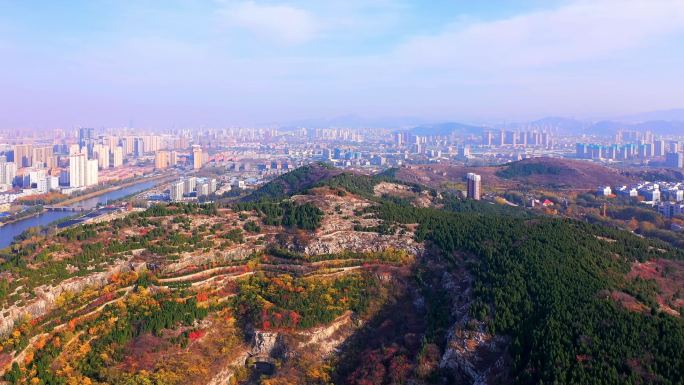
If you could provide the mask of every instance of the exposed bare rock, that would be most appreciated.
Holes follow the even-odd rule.
[[[271,357],[276,351],[280,344],[280,337],[278,333],[274,332],[269,332],[256,330],[254,333],[252,348],[250,354],[251,356],[260,357]]]
[[[348,338],[359,325],[355,325],[352,312],[348,311],[330,324],[308,330],[299,334],[307,339],[298,344],[298,349],[306,348],[315,346],[322,356],[326,356],[330,354]]]
[[[320,236],[312,240],[307,244],[298,248],[296,251],[309,255],[332,254],[351,251],[356,252],[378,252],[389,249],[403,250],[414,255],[420,255],[424,250],[423,244],[415,242],[411,236],[383,235],[372,232],[344,231],[334,233]]]
[[[508,339],[504,336],[494,336],[487,332],[485,323],[471,318],[469,314],[471,302],[472,277],[464,270],[460,270],[453,274],[445,272],[442,277],[441,282],[442,287],[453,294],[455,299],[452,309],[452,315],[456,321],[449,332],[445,351],[440,362],[440,367],[450,370],[461,383],[477,385],[482,385],[496,382],[505,377],[505,363],[507,356]]]
[[[409,186],[402,184],[386,182],[382,182],[377,184],[373,187],[374,195],[379,196],[388,195],[395,196],[403,198],[407,198],[415,196],[415,194]]]
[[[457,324],[449,334],[447,348],[440,363],[440,367],[450,369],[462,380],[469,384],[482,385],[490,383],[489,378],[497,375],[503,363],[507,340],[503,337],[495,337],[485,331],[484,323],[471,321],[466,325]]]
[[[249,356],[249,352],[245,351],[235,356],[235,358],[228,362],[223,369],[219,372],[209,381],[207,385],[224,385],[233,384],[232,380],[235,375],[236,368],[244,367]]]
[[[114,274],[128,271],[139,268],[140,266],[121,260],[113,264],[107,271],[94,273],[83,277],[76,277],[65,280],[54,286],[43,285],[33,289],[36,297],[26,305],[20,306],[13,305],[8,308],[3,309],[0,319],[0,336],[10,332],[17,321],[25,317],[32,319],[43,316],[53,309],[57,299],[61,295],[66,292],[74,293],[78,293],[89,287],[94,288],[99,288],[106,285]]]
[[[209,263],[215,263],[245,260],[252,252],[260,250],[264,248],[263,246],[259,247],[239,245],[227,251],[214,251],[210,253],[203,253],[199,254],[187,253],[183,254],[178,261],[167,265],[162,268],[162,273],[165,274],[171,275],[192,266],[197,266]]]

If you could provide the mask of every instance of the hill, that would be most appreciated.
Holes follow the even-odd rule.
[[[496,189],[558,188],[578,190],[593,189],[601,185],[619,185],[628,184],[637,180],[638,172],[624,173],[617,170],[589,162],[567,159],[542,157],[528,159],[497,166],[473,167],[446,164],[414,165],[403,167],[396,172],[396,176],[400,181],[422,184],[435,188],[442,188],[452,185],[464,185],[467,173],[472,172],[482,175],[483,183],[487,188]]]
[[[421,185],[397,183],[406,168],[372,176],[347,173],[318,164],[296,170],[263,194],[283,199],[242,202],[226,207],[176,203],[155,206],[109,222],[76,226],[51,235],[30,237],[0,254],[0,348],[0,371],[8,384],[154,384],[158,385],[281,384],[536,384],[545,383],[622,384],[679,384],[684,370],[684,296],[679,289],[684,272],[684,252],[663,243],[612,228],[538,214],[520,208],[475,201],[463,201],[446,192],[440,194]],[[513,184],[495,173],[507,169],[511,178],[551,177],[568,171],[557,163],[533,166],[520,164],[488,168],[491,176]],[[424,174],[447,176],[422,167]]]
[[[427,136],[431,135],[446,136],[453,134],[482,134],[485,127],[453,122],[447,122],[438,124],[422,125],[411,129],[411,132],[416,135],[420,135]]]
[[[282,175],[267,183],[245,198],[243,200],[250,201],[265,199],[279,199],[312,187],[317,184],[334,176],[342,173],[342,171],[322,162],[316,162],[296,169]]]
[[[644,112],[620,117],[615,119],[621,121],[633,122],[656,121],[675,121],[684,122],[684,109],[671,109],[669,110],[664,110]]]
[[[635,181],[617,170],[589,162],[566,159],[541,157],[543,158],[533,158],[507,164],[500,166],[496,173],[498,177],[509,180],[513,180],[527,185],[559,187],[574,189],[590,189],[602,185],[620,185]]]

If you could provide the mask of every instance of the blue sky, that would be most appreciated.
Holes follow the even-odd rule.
[[[598,117],[684,106],[684,0],[548,0],[544,1],[388,0],[266,1],[256,0],[76,1],[0,1],[0,128],[65,128],[82,125],[100,127],[124,126],[133,120],[135,126],[156,128],[247,125],[354,114],[368,117],[413,116],[431,120],[494,121],[530,119],[548,115]]]

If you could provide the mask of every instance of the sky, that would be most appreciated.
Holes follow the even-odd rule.
[[[0,0],[0,129],[46,129],[85,126],[171,128],[278,124],[348,115],[368,117],[416,117],[432,121],[494,122],[533,119],[549,115],[588,118],[684,107],[684,0],[530,0],[526,1],[416,0],[138,0],[74,0],[61,2],[49,0]]]

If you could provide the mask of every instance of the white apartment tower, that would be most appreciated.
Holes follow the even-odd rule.
[[[100,169],[105,169],[109,168],[110,164],[110,148],[104,145],[96,144],[94,148],[94,152]]]
[[[11,186],[16,176],[17,168],[16,163],[12,162],[8,162],[4,159],[0,161],[0,185],[7,185]]]
[[[87,187],[97,185],[98,183],[98,160],[94,159],[90,160],[86,160],[85,186]]]
[[[121,146],[117,146],[112,153],[112,162],[111,166],[115,168],[117,167],[121,167],[123,164],[123,160],[124,148]]]
[[[481,200],[481,176],[477,174],[471,173],[467,173],[467,198],[475,200]]]
[[[86,156],[82,153],[78,153],[69,156],[69,187],[85,187],[86,162]]]

